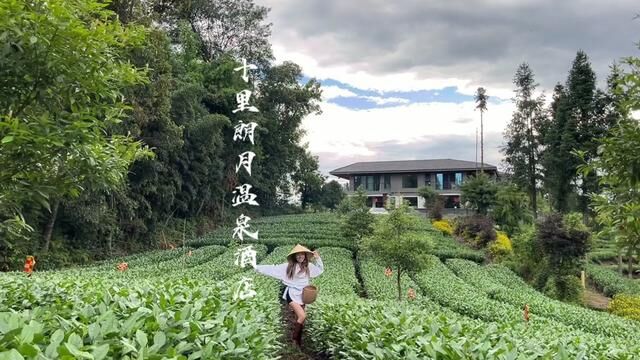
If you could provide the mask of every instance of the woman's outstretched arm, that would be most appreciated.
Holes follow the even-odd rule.
[[[275,278],[280,280],[284,280],[286,275],[286,268],[287,264],[280,264],[276,265],[256,265],[255,269],[258,273]]]
[[[315,259],[316,263],[315,264],[311,263],[309,264],[310,276],[312,278],[314,278],[318,276],[323,273],[324,269],[323,263],[322,260],[317,252],[314,252],[315,256],[316,255]]]

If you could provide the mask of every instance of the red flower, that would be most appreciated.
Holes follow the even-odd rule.
[[[384,276],[390,277],[392,274],[392,269],[388,267],[385,270],[384,274],[386,275]]]

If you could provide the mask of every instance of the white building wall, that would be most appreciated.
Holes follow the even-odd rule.
[[[417,208],[422,209],[426,208],[425,207],[425,202],[423,197],[419,196],[418,197],[417,201],[418,203]]]

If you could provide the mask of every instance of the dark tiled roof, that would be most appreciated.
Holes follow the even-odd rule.
[[[476,162],[451,159],[431,159],[429,160],[415,160],[393,161],[360,162],[351,164],[347,166],[330,171],[330,174],[335,176],[353,174],[376,173],[399,173],[416,172],[439,171],[468,170],[476,170]],[[497,170],[496,166],[485,163],[484,168],[488,170]],[[478,162],[477,168],[481,167]]]

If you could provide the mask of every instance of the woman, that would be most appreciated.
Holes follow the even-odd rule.
[[[305,307],[302,298],[302,292],[304,287],[309,285],[310,279],[319,276],[323,271],[323,264],[318,251],[311,251],[305,247],[298,244],[291,251],[287,257],[288,262],[277,265],[256,265],[255,270],[259,273],[281,280],[286,287],[284,292],[283,297],[292,309],[297,317],[292,336],[294,342],[299,346],[301,345],[301,337],[305,319],[306,318]],[[308,262],[314,258],[316,259],[316,264]]]

